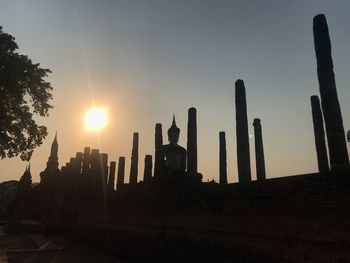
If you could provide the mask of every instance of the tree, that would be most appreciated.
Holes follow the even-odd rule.
[[[47,117],[49,109],[53,107],[48,103],[52,98],[50,91],[53,89],[50,83],[43,80],[52,71],[41,68],[39,63],[35,64],[28,57],[17,52],[18,47],[13,36],[2,31],[2,27],[0,25],[0,155],[1,159],[8,157],[20,156],[22,160],[29,160],[33,152],[34,148],[42,144],[43,140],[47,134],[47,128],[44,126],[39,126],[32,117],[38,116]]]

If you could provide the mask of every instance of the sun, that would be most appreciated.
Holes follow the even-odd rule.
[[[91,108],[85,115],[84,121],[85,125],[85,128],[89,131],[99,131],[103,129],[107,124],[108,119],[107,117],[107,113],[106,109],[94,107],[95,108]]]

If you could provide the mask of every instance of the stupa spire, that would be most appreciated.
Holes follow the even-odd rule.
[[[47,168],[45,169],[54,170],[58,170],[59,163],[58,162],[58,144],[57,135],[57,131],[56,131],[54,139],[51,146],[51,151],[47,164]]]

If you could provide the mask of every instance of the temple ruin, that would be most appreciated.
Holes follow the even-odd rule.
[[[349,242],[348,229],[350,210],[350,171],[344,128],[336,89],[327,23],[324,15],[316,15],[313,25],[321,106],[317,95],[311,96],[311,109],[313,124],[313,133],[315,140],[318,172],[271,179],[265,166],[265,158],[261,120],[256,117],[253,122],[256,171],[256,180],[252,180],[246,90],[243,80],[239,79],[235,82],[235,131],[237,162],[227,158],[225,130],[219,132],[218,172],[214,180],[205,182],[198,166],[197,137],[197,108],[188,108],[187,133],[187,144],[186,149],[179,144],[180,131],[187,130],[177,126],[175,115],[169,121],[167,132],[168,143],[163,143],[162,123],[155,123],[154,138],[139,137],[143,140],[154,140],[154,155],[145,154],[143,176],[138,176],[139,132],[133,133],[130,156],[111,156],[109,162],[109,156],[98,149],[84,148],[59,169],[57,132],[54,138],[45,170],[40,174],[41,182],[34,190],[28,187],[31,183],[30,165],[25,171],[20,181],[19,199],[11,212],[13,219],[29,215],[40,219],[48,229],[70,233],[75,237],[95,245],[104,245],[110,250],[118,250],[124,253],[136,253],[153,255],[167,242],[203,243],[229,250],[232,244],[238,240],[244,243],[249,235],[256,238],[260,246],[267,240],[294,240],[315,247],[330,243],[336,247],[344,242]],[[227,163],[237,165],[238,183],[228,179]],[[125,178],[125,167],[127,158],[131,158],[129,178]],[[326,130],[326,140],[323,124],[324,119]],[[133,250],[129,246],[143,248]],[[330,164],[328,166],[327,144]],[[118,167],[113,158],[118,158]]]

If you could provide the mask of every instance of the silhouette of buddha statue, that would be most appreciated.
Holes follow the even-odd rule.
[[[168,130],[168,136],[169,144],[162,146],[162,154],[165,159],[166,175],[170,176],[183,175],[185,174],[186,166],[186,149],[178,145],[179,135],[181,130],[176,126],[175,115],[173,117],[172,126]]]

